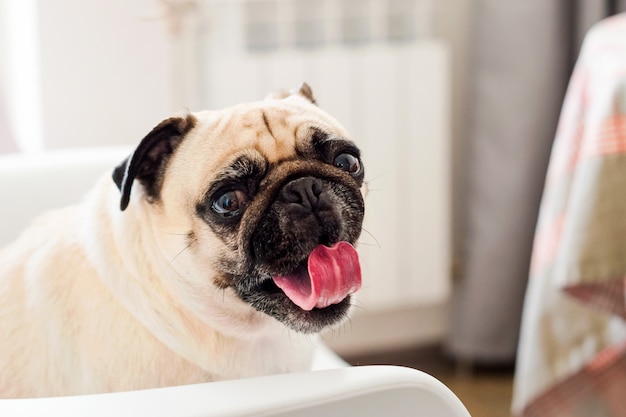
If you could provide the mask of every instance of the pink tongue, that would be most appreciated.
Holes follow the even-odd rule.
[[[349,295],[357,291],[361,286],[361,270],[357,251],[349,242],[341,241],[330,247],[319,245],[309,255],[307,268],[308,272],[303,270],[289,275],[273,277],[274,282],[287,296],[292,302],[304,310],[310,311],[314,308],[324,308],[342,301]]]

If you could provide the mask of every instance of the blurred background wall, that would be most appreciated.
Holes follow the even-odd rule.
[[[368,212],[360,250],[365,270],[365,283],[351,322],[326,337],[341,354],[403,348],[441,342],[448,328],[448,311],[451,295],[458,212],[463,154],[462,140],[469,0],[434,1],[430,0],[239,0],[235,1],[191,0],[86,1],[80,0],[2,0],[0,11],[0,102],[5,110],[0,122],[0,150],[34,152],[50,149],[137,143],[157,122],[179,109],[221,108],[242,101],[258,100],[276,88],[295,88],[302,80],[310,83],[321,106],[341,121],[364,151],[371,191],[368,197]]]
[[[363,149],[371,188],[366,224],[360,249],[366,271],[365,284],[352,321],[326,338],[342,354],[444,343],[452,355],[469,360],[513,361],[537,206],[559,107],[579,38],[589,24],[606,14],[604,1],[403,0],[111,0],[104,2],[77,0],[0,0],[0,152],[14,151],[37,152],[48,149],[137,143],[157,122],[180,108],[215,108],[263,98],[271,89],[296,87],[302,80],[310,83],[321,107],[339,119]]]

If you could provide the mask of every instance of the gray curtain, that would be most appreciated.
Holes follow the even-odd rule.
[[[447,350],[458,359],[482,363],[511,363],[515,358],[523,301],[529,269],[534,232],[551,147],[566,86],[584,35],[592,24],[610,14],[626,9],[626,0],[608,1],[594,0],[474,0],[470,54],[473,58],[468,76],[468,119],[465,143],[464,202],[462,272],[456,288],[451,312],[450,333],[446,343]]]

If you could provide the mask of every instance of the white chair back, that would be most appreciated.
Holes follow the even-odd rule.
[[[0,248],[12,241],[35,217],[50,209],[58,208],[77,203],[101,175],[110,175],[115,167],[131,153],[133,149],[126,147],[110,147],[106,148],[92,148],[52,151],[35,154],[10,154],[0,155]]]

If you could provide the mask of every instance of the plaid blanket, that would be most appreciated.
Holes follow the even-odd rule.
[[[626,310],[625,306],[626,274],[626,15],[618,15],[597,24],[587,35],[568,88],[555,139],[536,231],[530,277],[525,302],[514,388],[513,413],[517,416],[613,417],[626,415]]]

